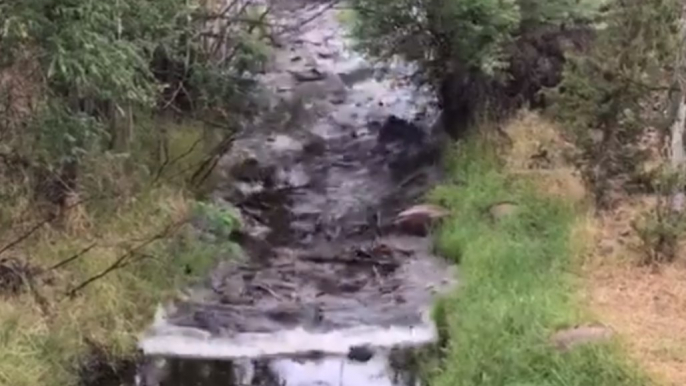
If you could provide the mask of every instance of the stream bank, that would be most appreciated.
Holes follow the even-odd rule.
[[[562,138],[558,127],[533,113],[524,113],[501,127],[512,140],[511,146],[503,146],[483,138],[474,138],[459,144],[456,151],[449,157],[447,179],[431,193],[431,200],[448,209],[455,215],[443,223],[438,235],[438,247],[441,255],[460,264],[460,288],[439,304],[447,324],[448,345],[441,363],[431,374],[427,383],[433,386],[530,385],[580,385],[635,386],[652,384],[609,337],[613,333],[590,317],[581,296],[580,282],[574,274],[579,271],[580,255],[590,246],[584,227],[588,213],[582,181],[564,155],[568,145]],[[547,151],[547,163],[534,162],[542,147]]]

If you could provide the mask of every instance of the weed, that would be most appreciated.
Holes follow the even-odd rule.
[[[208,224],[208,230],[221,238],[226,239],[230,236],[231,232],[239,227],[238,214],[227,208],[220,207],[212,203],[198,202],[195,209],[196,213],[203,218]]]
[[[683,211],[674,210],[671,200],[675,191],[675,186],[683,186],[683,180],[676,174],[662,171],[654,181],[657,192],[657,201],[654,207],[644,213],[631,224],[641,242],[640,247],[643,257],[641,264],[654,264],[668,262],[672,262],[676,256],[679,239],[686,229],[686,223]]]

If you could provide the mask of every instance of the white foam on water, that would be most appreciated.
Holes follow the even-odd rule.
[[[376,355],[368,361],[363,363],[351,361],[344,358],[326,358],[321,361],[296,362],[291,360],[285,359],[276,360],[271,363],[271,369],[281,376],[287,386],[321,385],[330,384],[331,380],[337,380],[337,384],[331,386],[358,386],[362,385],[385,386],[394,386],[393,378],[389,377],[388,360],[387,355]]]
[[[213,336],[206,332],[198,329],[176,326],[163,322],[153,328],[151,332],[139,341],[139,347],[145,355],[155,356],[214,359],[254,358],[284,356],[315,351],[332,355],[346,355],[351,347],[368,345],[374,347],[406,347],[421,346],[435,341],[437,336],[436,329],[432,322],[413,327],[392,326],[388,327],[362,326],[325,332],[310,332],[301,328],[271,333],[243,333],[231,337]]]

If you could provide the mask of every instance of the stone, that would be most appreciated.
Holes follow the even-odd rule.
[[[261,181],[268,179],[275,173],[273,166],[262,165],[256,158],[250,158],[245,158],[231,167],[231,174],[236,180],[248,182]]]
[[[347,72],[338,73],[339,76],[345,84],[349,87],[366,80],[370,78],[374,75],[374,69],[370,67],[362,66],[363,67],[356,68]]]
[[[488,210],[489,214],[494,221],[498,221],[515,214],[519,207],[517,204],[510,202],[502,202],[490,206]]]
[[[348,353],[347,358],[352,361],[361,362],[368,362],[374,355],[373,351],[370,347],[366,346],[354,346],[350,348]]]
[[[568,351],[580,345],[601,342],[610,339],[613,335],[613,331],[608,327],[600,325],[584,325],[558,331],[551,336],[550,341],[556,349],[562,352]]]
[[[412,123],[391,114],[386,120],[379,129],[377,139],[379,143],[400,142],[410,144],[419,144],[423,142],[425,137],[424,131],[419,127]]]
[[[397,149],[387,156],[388,164],[393,179],[397,181],[400,180],[404,181],[409,177],[413,175],[420,169],[440,162],[440,151],[433,146],[418,147],[414,146]]]
[[[346,98],[348,92],[345,85],[338,76],[332,74],[319,81],[300,82],[293,91],[294,91],[294,97],[304,101],[314,102],[318,103],[337,98]]]
[[[344,103],[345,103],[346,99],[347,96],[345,92],[337,92],[339,93],[334,93],[329,99],[330,102],[334,105],[340,105]]]
[[[315,328],[323,321],[324,317],[323,312],[321,308],[315,305],[305,305],[303,308],[301,318],[302,316],[302,323],[307,329]]]
[[[423,204],[421,205],[417,205],[402,212],[397,216],[393,223],[397,229],[405,233],[417,236],[425,236],[428,234],[430,226],[435,222],[449,215],[449,212],[445,209],[438,206],[427,204]]]
[[[304,154],[312,156],[320,156],[324,154],[326,150],[326,142],[322,137],[316,136],[311,138],[304,144],[303,149]]]
[[[327,78],[327,74],[320,71],[314,68],[306,70],[300,71],[290,71],[291,75],[299,82],[310,82],[319,81],[323,80]]]

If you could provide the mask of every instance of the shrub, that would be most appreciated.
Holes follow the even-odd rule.
[[[433,0],[429,1],[411,0],[353,0],[353,6],[357,14],[353,24],[354,34],[362,48],[371,55],[385,59],[397,56],[418,64],[420,79],[435,86],[444,109],[447,129],[458,136],[482,114],[488,114],[490,118],[501,118],[524,102],[531,102],[542,86],[552,86],[558,81],[562,56],[562,39],[574,34],[574,29],[565,29],[565,24],[575,25],[579,21],[590,19],[598,7],[598,1],[484,0]]]
[[[560,119],[564,121],[584,153],[586,178],[595,188],[598,203],[602,206],[607,206],[606,193],[612,189],[612,181],[622,181],[634,174],[643,154],[639,148],[639,141],[644,128],[654,125],[663,136],[667,132],[671,120],[664,115],[665,107],[664,102],[669,100],[672,77],[670,68],[674,62],[678,41],[677,37],[680,4],[674,0],[620,1],[611,8],[604,18],[605,26],[597,31],[594,43],[584,54],[571,56],[568,61],[561,84],[549,94],[555,103],[551,111]]]

